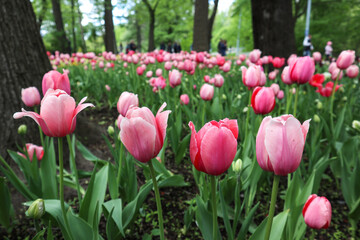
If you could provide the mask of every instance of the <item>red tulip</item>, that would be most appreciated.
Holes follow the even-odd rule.
[[[330,97],[332,94],[333,89],[334,85],[334,83],[330,81],[326,83],[325,87],[321,86],[323,85],[318,86],[318,90],[315,91],[317,92],[321,93],[319,94],[325,97]],[[342,85],[337,85],[335,91],[336,92]]]
[[[263,170],[273,172],[277,175],[284,176],[295,171],[298,167],[301,161],[307,133],[308,133],[310,119],[306,121],[301,125],[300,123],[296,118],[291,115],[284,115],[279,117],[273,118],[269,116],[264,118],[260,126],[256,139],[256,154],[258,163]]]
[[[143,75],[145,69],[141,66],[138,66],[136,70],[136,71],[139,76]]]
[[[189,121],[189,126],[191,130],[190,151],[190,157],[193,164],[197,170],[208,174],[217,176],[223,173],[231,166],[237,150],[237,145],[238,129],[237,120],[224,119],[219,121],[220,122],[213,121],[206,123],[197,134],[193,123]]]
[[[17,119],[27,116],[33,118],[35,121],[41,128],[45,135],[52,137],[63,137],[67,135],[72,133],[75,129],[76,125],[76,116],[79,112],[88,107],[94,107],[94,105],[89,103],[83,104],[86,99],[86,97],[81,100],[77,107],[74,99],[64,91],[59,89],[55,90],[49,89],[42,100],[40,110],[40,115],[34,112],[29,112],[22,109],[22,112],[15,113],[13,117]]]
[[[30,107],[34,107],[35,105],[39,105],[41,100],[40,94],[37,88],[35,87],[28,87],[30,88],[22,89],[21,93],[22,97],[22,100],[26,106]]]
[[[274,90],[272,88],[266,87],[256,87],[252,94],[251,100],[251,104],[253,109],[256,114],[267,114],[271,112],[274,108],[276,103],[275,98]]]
[[[285,58],[283,58],[275,57],[272,61],[273,66],[276,68],[281,68],[285,63]]]
[[[314,74],[309,82],[310,85],[314,87],[318,87],[322,85],[322,84],[325,80],[325,76],[322,74],[315,74],[315,76]]]
[[[164,140],[166,136],[166,132],[168,117],[171,111],[167,110],[167,111],[162,112],[165,107],[166,107],[166,103],[164,103],[157,112],[156,117],[153,114],[147,107],[138,108],[138,107],[131,108],[127,113],[125,117],[121,120],[120,131],[120,136],[121,140],[126,148],[134,158],[141,162],[145,163],[157,156],[163,146]]]
[[[31,162],[33,160],[34,152],[38,161],[39,161],[43,158],[44,152],[43,148],[42,146],[38,146],[34,144],[28,143],[27,142],[25,150],[27,153]],[[27,157],[22,153],[18,152],[19,155],[25,158]]]
[[[330,225],[332,214],[332,210],[331,205],[329,201],[326,197],[320,197],[315,194],[311,194],[313,195],[310,195],[303,208],[302,213],[306,224],[310,227],[316,229],[327,229]]]
[[[63,74],[62,74],[57,71],[54,70],[50,71],[43,76],[42,83],[42,89],[44,97],[48,89],[60,89],[64,91],[68,94],[70,95],[71,92],[70,87],[70,83],[67,72],[65,70]]]

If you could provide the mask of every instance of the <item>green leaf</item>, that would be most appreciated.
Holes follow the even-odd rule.
[[[49,199],[54,199],[58,198],[58,191],[56,165],[56,158],[53,140],[53,138],[46,137],[44,153],[43,159],[41,160],[40,167],[40,172],[42,183],[42,187],[43,197]]]
[[[53,240],[54,239],[52,231],[52,227],[51,220],[47,221],[50,223],[48,223],[47,232],[47,240]]]
[[[229,239],[231,240],[234,239],[233,233],[228,216],[227,208],[228,208],[224,199],[223,193],[222,191],[221,184],[219,184],[219,188],[220,202],[223,215],[223,219],[225,226],[228,238]]]
[[[273,218],[273,222],[271,231],[270,236],[270,240],[279,240],[281,237],[286,224],[287,219],[289,211],[290,210],[287,210],[282,212]],[[250,238],[250,240],[255,240],[264,239],[265,237],[266,226],[268,218],[267,216],[263,221],[258,227]]]
[[[44,229],[42,230],[35,235],[32,239],[33,240],[38,240],[43,239],[44,234],[46,230],[47,229]]]
[[[349,216],[350,218],[356,220],[354,221],[359,221],[360,217],[360,198],[358,198],[356,202],[351,206],[351,211],[350,209]]]
[[[200,196],[197,196],[196,199],[196,203],[197,207],[195,217],[196,215],[196,223],[200,229],[201,232],[204,239],[211,240],[213,239],[212,233],[213,229],[212,218],[212,214],[207,210],[203,201]]]
[[[68,221],[69,223],[71,234],[73,237],[73,239],[90,239],[88,240],[94,239],[94,236],[92,227],[85,221],[81,218],[77,216],[76,216],[70,211],[68,211],[67,214]]]
[[[93,222],[95,212],[98,215],[96,219],[100,219],[101,211],[98,211],[97,208],[102,205],[104,201],[107,183],[108,177],[108,163],[96,173],[96,166],[94,167],[94,171],[89,183],[88,187],[80,208],[79,216],[89,223],[91,227],[94,223]]]
[[[343,123],[345,114],[346,107],[344,107],[341,112],[337,120],[336,125],[334,131],[335,135],[334,133],[334,139],[338,139]]]
[[[175,162],[177,165],[180,164],[185,154],[187,149],[188,149],[189,143],[190,143],[191,133],[190,133],[186,135],[180,143],[177,149],[175,158]]]
[[[9,190],[5,182],[5,178],[1,177],[0,178],[0,197],[1,201],[0,208],[0,224],[4,226],[6,228],[10,228],[11,217],[12,219],[13,217],[13,207],[11,202],[11,198]]]
[[[119,187],[116,180],[116,171],[117,169],[113,164],[109,163],[108,172],[108,182],[109,192],[112,199],[119,197]]]
[[[115,231],[114,230],[115,225],[124,238],[125,237],[123,224],[122,220],[123,216],[122,209],[122,200],[120,199],[115,199],[107,202],[103,203],[104,214],[107,219],[107,230],[111,231],[106,235],[111,236],[115,239],[114,237],[117,235],[117,232],[114,236]]]
[[[238,240],[242,240],[245,239],[246,233],[247,233],[251,222],[259,205],[260,205],[260,202],[258,202],[250,211],[243,222],[237,238]]]
[[[158,184],[159,188],[168,187],[182,187],[189,186],[189,183],[186,183],[182,175],[175,175],[168,177],[163,180],[161,180]],[[155,162],[154,160],[153,162]]]
[[[80,141],[76,141],[76,144],[77,148],[85,159],[89,161],[101,163],[99,164],[104,165],[108,162],[100,159],[91,153]]]

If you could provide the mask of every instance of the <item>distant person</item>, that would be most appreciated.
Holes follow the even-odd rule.
[[[217,47],[218,53],[222,54],[221,53],[221,49],[222,41],[224,40],[220,39],[218,44]]]
[[[173,48],[172,43],[170,40],[167,45],[167,52],[172,53],[173,53]]]
[[[332,54],[333,49],[332,46],[332,42],[330,41],[328,41],[326,46],[325,47],[325,52],[326,60],[329,61],[330,61]]]
[[[313,46],[311,42],[311,40],[312,36],[310,35],[306,36],[305,37],[303,43],[303,48],[304,50],[303,55],[306,56],[310,56],[311,52],[312,49],[313,51]]]
[[[130,43],[128,43],[125,50],[125,53],[128,54],[130,50]]]
[[[182,49],[181,50],[181,46],[180,43],[176,42],[175,41],[174,45],[173,49],[174,47],[174,53],[180,53]]]
[[[226,56],[227,46],[227,41],[225,40],[221,40],[218,46],[218,50],[221,55],[222,56]]]
[[[120,43],[119,48],[119,52],[122,53],[123,51],[123,47],[122,43]]]
[[[137,47],[133,40],[130,42],[129,50],[132,51],[134,51],[135,52],[137,48]]]
[[[165,44],[166,43],[162,42],[160,44],[160,50],[165,50],[166,48]]]

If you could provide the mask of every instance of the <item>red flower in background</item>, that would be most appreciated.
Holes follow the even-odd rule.
[[[325,77],[323,74],[315,74],[315,76],[314,74],[309,82],[310,85],[314,87],[318,87],[322,86],[323,81],[324,83]]]
[[[275,57],[272,61],[273,66],[276,68],[281,68],[285,63],[285,58],[283,58]]]
[[[315,91],[321,93],[319,94],[325,97],[330,97],[332,93],[334,85],[334,83],[333,82],[330,82],[326,83],[325,87],[324,87],[321,85],[319,86],[317,91]],[[337,85],[335,91],[336,92],[342,85]]]

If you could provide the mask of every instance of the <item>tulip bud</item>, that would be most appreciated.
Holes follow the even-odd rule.
[[[360,131],[360,121],[356,120],[353,120],[352,125],[353,128],[359,131]]]
[[[246,113],[248,111],[248,107],[244,107],[243,109],[243,113]]]
[[[114,127],[110,126],[109,126],[107,130],[108,133],[111,137],[114,133]]]
[[[304,219],[305,223],[310,227],[316,229],[326,229],[329,227],[331,220],[332,210],[331,205],[328,199],[324,197],[317,196],[316,194],[311,194],[305,204],[303,209],[302,212]]]
[[[43,199],[37,199],[32,203],[26,212],[26,215],[31,218],[38,219],[39,219],[43,216],[45,212],[45,208],[44,201]]]
[[[323,74],[326,80],[332,79],[331,78],[331,73],[328,72],[324,72]]]
[[[235,173],[239,174],[241,172],[242,168],[242,160],[240,159],[238,159],[232,163],[232,169]]]
[[[347,97],[345,95],[342,99],[342,101],[346,102],[347,101]]]
[[[313,118],[314,120],[314,122],[319,123],[320,121],[320,119],[318,115],[316,113]]]
[[[323,105],[322,102],[318,101],[316,106],[317,108],[318,109],[322,109]]]
[[[19,126],[18,130],[18,134],[22,135],[26,135],[27,131],[27,126],[23,124]]]
[[[222,94],[222,99],[225,100],[227,99],[227,96],[224,94]]]
[[[239,99],[241,99],[242,98],[240,94],[238,94],[237,97]]]

